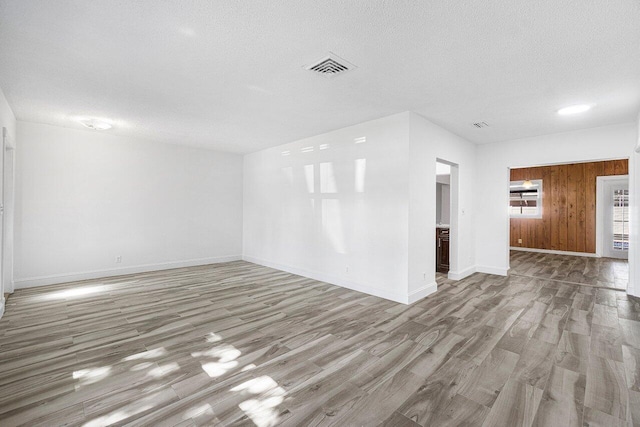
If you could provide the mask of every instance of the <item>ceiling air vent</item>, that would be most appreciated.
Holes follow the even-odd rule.
[[[472,124],[474,127],[479,128],[484,128],[489,126],[486,122],[482,121],[481,122],[477,122]]]
[[[343,74],[358,67],[330,52],[328,56],[321,59],[310,65],[303,67],[306,69],[317,73],[325,77],[330,78]]]

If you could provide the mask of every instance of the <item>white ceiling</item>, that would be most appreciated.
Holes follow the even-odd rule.
[[[107,132],[239,152],[251,152],[409,109],[472,141],[483,143],[631,121],[640,109],[640,3],[636,0],[477,0],[421,1],[325,0],[231,1],[85,0],[0,0],[0,85],[19,120],[79,127],[74,118],[85,116],[110,118],[116,125]],[[356,70],[328,80],[302,68],[331,51],[358,66]],[[594,109],[580,116],[562,117],[554,113],[559,107],[576,103],[596,103]],[[485,120],[491,127],[476,129],[471,123]]]

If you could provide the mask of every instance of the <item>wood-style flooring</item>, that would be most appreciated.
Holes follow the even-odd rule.
[[[412,305],[407,306],[246,262],[228,263],[16,291],[8,300],[6,314],[0,321],[0,426],[117,425],[172,426],[217,425],[297,426],[318,425],[353,426],[621,426],[640,425],[640,301],[619,291],[513,274],[507,278],[477,273],[459,282],[442,279],[438,292]]]
[[[578,256],[538,253],[512,250],[510,254],[510,273],[520,275],[548,279],[615,289],[626,290],[628,285],[629,273],[628,261],[623,259],[605,258],[597,258]]]

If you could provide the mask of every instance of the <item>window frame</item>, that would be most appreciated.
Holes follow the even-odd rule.
[[[522,186],[525,180],[511,181],[510,182],[509,214],[509,218],[536,219],[543,219],[543,179],[532,179],[531,181],[535,188],[537,187],[536,207],[537,211],[535,214],[530,214],[516,213],[512,212],[511,199],[511,195],[514,188],[520,188],[525,189]]]

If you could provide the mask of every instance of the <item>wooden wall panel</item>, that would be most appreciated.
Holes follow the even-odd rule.
[[[510,219],[510,245],[516,247],[595,253],[596,249],[596,176],[623,175],[628,174],[628,159],[539,167],[511,169],[511,180],[543,179],[543,219],[515,218]],[[517,242],[522,238],[522,243]]]

